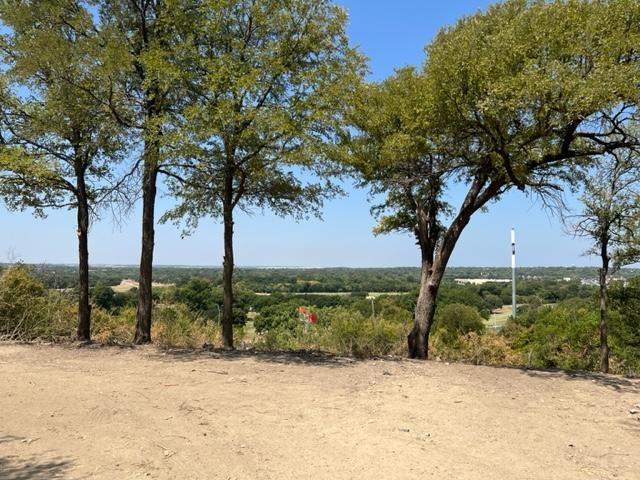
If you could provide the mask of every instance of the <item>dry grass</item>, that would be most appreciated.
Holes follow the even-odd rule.
[[[139,288],[139,284],[137,281],[130,279],[123,279],[119,285],[111,287],[114,292],[119,293],[125,293],[135,288]],[[153,288],[166,288],[175,287],[175,284],[153,282],[152,284]]]

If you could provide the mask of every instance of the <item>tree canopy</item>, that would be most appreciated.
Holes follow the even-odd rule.
[[[199,7],[196,21],[188,25],[193,45],[184,57],[178,56],[175,61],[190,73],[185,89],[188,93],[182,112],[182,122],[176,134],[175,160],[169,183],[171,191],[178,200],[178,205],[164,216],[165,220],[186,221],[188,227],[194,227],[202,217],[223,218],[225,234],[224,279],[225,293],[223,322],[225,345],[232,346],[232,331],[233,213],[236,208],[250,213],[253,209],[269,209],[279,215],[300,218],[310,213],[319,213],[323,199],[336,193],[336,189],[324,176],[327,144],[332,144],[344,126],[344,107],[363,70],[363,59],[349,44],[345,31],[346,13],[329,1],[293,0],[266,0],[259,2],[203,2]]]
[[[345,11],[328,1],[315,2],[270,0],[259,2],[202,2],[195,24],[187,25],[192,34],[193,48],[200,55],[177,59],[191,74],[187,86],[188,96],[176,141],[176,162],[181,169],[169,184],[181,203],[165,219],[185,219],[193,227],[202,216],[221,217],[225,194],[230,194],[232,205],[246,211],[268,208],[278,214],[299,216],[319,207],[323,197],[334,192],[330,184],[302,182],[297,174],[300,168],[319,172],[325,146],[344,125],[341,111],[363,68],[362,57],[349,46],[344,28],[346,17]],[[231,175],[230,187],[225,186],[225,175]]]
[[[351,150],[345,160],[357,169],[363,182],[372,186],[373,193],[387,193],[387,201],[377,210],[383,213],[378,231],[405,230],[414,232],[422,252],[423,284],[416,315],[416,326],[410,340],[412,355],[426,356],[428,334],[435,312],[435,297],[445,269],[456,244],[472,215],[513,187],[552,201],[558,197],[562,182],[577,164],[621,149],[636,148],[639,144],[634,127],[638,115],[640,64],[637,48],[640,37],[640,4],[625,0],[595,2],[511,0],[489,7],[487,11],[462,19],[454,26],[442,30],[426,50],[427,58],[421,72],[406,68],[382,83],[363,86],[350,117],[356,131],[346,138]],[[454,185],[465,185],[468,191],[456,209],[446,203],[447,189]]]
[[[80,175],[85,179],[87,192],[94,214],[98,205],[112,194],[118,185],[116,164],[124,160],[127,135],[115,122],[103,103],[109,89],[106,81],[111,67],[98,38],[92,15],[81,2],[69,1],[61,2],[45,1],[32,4],[21,2],[2,2],[0,13],[6,30],[0,38],[0,56],[4,66],[0,83],[0,131],[3,147],[0,151],[0,191],[8,206],[15,209],[32,208],[41,216],[47,208],[76,207],[79,190],[77,179]]]
[[[594,244],[586,253],[600,256],[605,248],[607,258],[613,262],[613,266],[616,270],[627,265],[637,262],[640,258],[640,160],[634,151],[622,151],[599,159],[589,170],[581,175],[582,193],[580,197],[582,207],[580,212],[569,217],[572,229],[576,235],[588,238]]]

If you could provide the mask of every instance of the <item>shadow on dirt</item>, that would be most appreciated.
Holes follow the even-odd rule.
[[[405,357],[389,356],[368,358],[346,357],[320,351],[305,350],[297,351],[264,351],[251,348],[232,350],[214,348],[208,345],[202,348],[172,348],[155,345],[135,346],[131,344],[106,344],[102,343],[80,344],[74,342],[50,344],[27,342],[20,345],[33,345],[57,347],[71,350],[98,351],[106,349],[117,352],[133,351],[144,352],[148,359],[166,362],[195,362],[216,359],[226,361],[236,361],[253,360],[259,362],[286,365],[300,365],[321,366],[331,368],[341,368],[354,366],[361,362],[378,361],[398,363],[431,364],[433,360],[426,363],[420,360],[411,360]],[[509,369],[517,370],[533,378],[578,381],[588,381],[613,391],[624,393],[640,393],[640,379],[632,379],[619,376],[583,371],[567,371],[555,369],[543,370],[530,369],[520,366],[480,366],[484,368]],[[454,364],[479,366],[470,362],[450,362]],[[0,437],[0,444],[4,438]]]
[[[148,358],[161,361],[180,361],[185,362],[200,361],[208,359],[216,359],[234,361],[240,361],[250,359],[260,362],[288,365],[310,365],[332,367],[338,368],[351,366],[366,361],[383,361],[396,362],[409,361],[405,357],[391,356],[364,358],[342,356],[317,350],[281,351],[267,351],[250,348],[242,348],[231,350],[217,348],[207,345],[201,348],[187,348],[165,347],[155,344],[151,344],[139,346],[128,343],[103,343],[97,342],[87,343],[71,341],[58,343],[40,342],[0,342],[0,345],[5,344],[59,348],[71,351],[97,352],[107,350],[118,353],[125,352],[145,352]]]
[[[259,362],[287,365],[305,365],[322,366],[332,368],[339,368],[352,366],[361,360],[353,358],[342,357],[323,352],[311,351],[295,351],[267,352],[250,349],[246,350],[228,350],[204,348],[196,350],[188,349],[159,349],[156,354],[151,354],[150,357],[161,361],[175,361],[186,362],[199,361],[209,359],[216,359],[228,361],[241,361],[250,359]]]
[[[70,478],[66,475],[74,463],[71,460],[58,457],[47,458],[46,460],[42,460],[35,456],[31,456],[27,458],[21,458],[17,456],[0,456],[0,480],[40,480],[59,479]],[[33,441],[26,438],[8,434],[0,434],[0,445],[15,442],[29,443]]]
[[[34,457],[26,459],[19,459],[15,457],[0,457],[0,480],[46,480],[58,478],[66,478],[65,474],[68,472],[73,464],[68,460],[57,458],[41,461]]]
[[[162,361],[179,361],[186,362],[216,359],[230,361],[240,361],[250,359],[260,362],[287,365],[308,365],[335,368],[349,367],[365,361],[406,362],[421,364],[423,362],[395,356],[365,359],[340,356],[320,351],[282,351],[268,352],[251,349],[241,350],[228,350],[208,348],[200,349],[159,349],[149,357]],[[544,370],[538,370],[524,369],[520,367],[492,367],[496,368],[513,368],[523,372],[530,377],[546,379],[560,379],[582,381],[590,381],[601,386],[620,393],[640,393],[640,380],[634,380],[618,376],[582,371]]]
[[[562,379],[571,381],[575,380],[586,381],[590,381],[598,385],[617,392],[624,393],[640,393],[640,381],[628,379],[621,377],[592,372],[576,371],[567,371],[555,370],[551,371],[529,370],[522,370],[530,377],[545,379]]]
[[[0,434],[0,444],[13,442],[16,441],[20,441],[25,440],[24,437],[20,437],[12,435],[6,435]]]

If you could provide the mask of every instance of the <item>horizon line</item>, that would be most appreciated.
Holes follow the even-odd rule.
[[[347,266],[343,265],[325,266],[283,265],[234,265],[238,269],[269,269],[273,270],[282,269],[306,269],[310,270],[333,269],[351,269],[356,270],[363,269],[396,269],[405,268],[420,269],[420,265],[372,266]],[[179,264],[155,264],[153,268],[176,268],[195,269],[199,268],[216,269],[221,269],[223,264],[213,265]],[[14,265],[20,263],[31,266],[49,266],[76,267],[78,263],[52,262],[18,262],[0,262],[0,266]],[[598,269],[598,266],[580,265],[521,265],[516,269],[535,268],[584,269]],[[459,265],[452,265],[445,268],[450,269],[506,269],[511,270],[511,266],[499,265],[485,265],[481,266]],[[90,265],[90,268],[139,268],[138,264],[97,263]],[[631,265],[620,268],[628,270],[640,270],[640,266],[635,266]]]

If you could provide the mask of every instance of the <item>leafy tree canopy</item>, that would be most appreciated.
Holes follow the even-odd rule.
[[[243,210],[270,208],[278,214],[300,216],[319,208],[322,198],[337,192],[331,184],[324,182],[312,183],[301,180],[300,169],[318,172],[321,168],[325,146],[343,126],[342,115],[346,99],[358,80],[363,68],[362,57],[349,47],[345,29],[346,15],[344,10],[327,1],[297,0],[293,1],[271,0],[256,2],[226,1],[200,2],[196,23],[187,25],[193,46],[175,61],[192,74],[187,83],[188,96],[181,125],[176,138],[176,158],[183,179],[172,184],[172,190],[183,202],[165,218],[174,219],[186,218],[192,227],[201,216],[221,216],[224,201]]]
[[[0,192],[11,209],[33,208],[41,216],[46,208],[75,207],[80,188],[76,180],[81,177],[85,180],[89,204],[95,207],[118,189],[113,164],[122,160],[127,137],[103,106],[109,87],[107,81],[112,64],[100,38],[87,2],[69,0],[33,2],[8,1],[0,4],[0,15],[4,29],[0,39],[0,57],[4,68],[0,76],[0,137],[3,147],[0,151]]]

